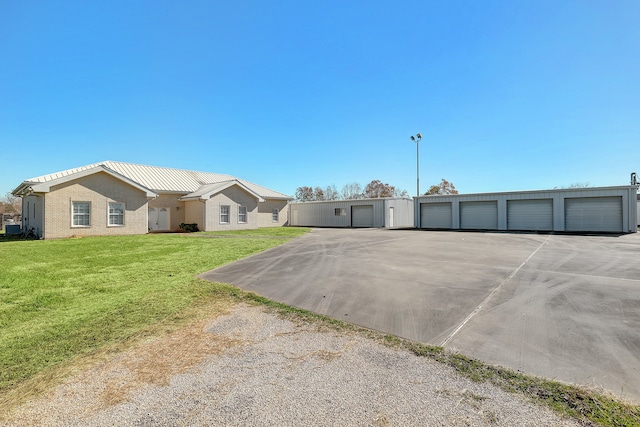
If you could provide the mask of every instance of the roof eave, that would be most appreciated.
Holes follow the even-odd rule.
[[[98,165],[95,167],[67,175],[45,182],[35,182],[25,181],[12,192],[12,194],[23,196],[32,193],[48,193],[53,186],[94,174],[99,172],[103,172],[136,188],[144,192],[148,199],[152,199],[158,197],[157,193],[122,175],[114,171],[103,165]]]

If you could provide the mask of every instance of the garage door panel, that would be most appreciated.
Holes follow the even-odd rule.
[[[565,198],[565,231],[571,231],[610,232],[623,232],[622,197],[614,197]]]
[[[420,206],[420,228],[439,229],[452,229],[452,202],[439,202],[437,203],[422,203]]]
[[[475,201],[471,202],[460,202],[460,225],[462,229],[475,229],[494,230],[498,228],[497,201]]]
[[[527,199],[523,200],[507,200],[507,228],[510,230],[517,230],[548,231],[553,230],[553,199]]]
[[[374,227],[373,216],[373,205],[361,205],[359,206],[351,206],[352,220],[352,227]]]

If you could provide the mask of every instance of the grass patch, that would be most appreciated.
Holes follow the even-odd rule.
[[[283,233],[260,229],[252,238],[230,239],[192,238],[184,234],[153,234],[137,236],[95,237],[77,239],[26,241],[5,241],[0,244],[0,257],[2,264],[0,271],[0,400],[6,392],[45,371],[106,346],[128,340],[154,325],[173,320],[212,295],[233,299],[233,288],[196,279],[197,274],[278,245],[304,233],[307,229],[287,228]]]
[[[218,231],[200,232],[194,234],[196,235],[215,236],[226,237],[224,236],[239,237],[295,237],[306,233],[311,229],[302,227],[273,227],[271,228],[265,228],[241,230]]]
[[[406,346],[417,355],[426,356],[452,367],[457,371],[474,381],[488,381],[509,392],[519,392],[547,406],[555,411],[575,418],[591,421],[603,426],[640,426],[640,406],[633,405],[621,402],[610,396],[586,389],[542,378],[527,375],[508,369],[485,364],[475,359],[458,354],[447,352],[440,347],[434,347],[416,343],[407,343]]]

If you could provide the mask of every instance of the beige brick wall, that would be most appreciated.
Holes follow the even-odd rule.
[[[55,186],[44,196],[44,238],[61,238],[75,236],[145,234],[148,230],[147,213],[147,199],[144,192],[108,174],[100,172]],[[72,202],[91,202],[90,226],[84,227],[78,227],[72,226]],[[108,206],[109,202],[124,203],[125,208],[124,226],[108,226]]]
[[[202,231],[238,230],[236,229],[256,229],[258,226],[258,203],[255,197],[236,186],[233,186],[215,195],[210,199],[206,201],[206,228]],[[230,217],[229,223],[223,224],[220,223],[220,206],[225,205],[230,206]],[[247,209],[247,223],[238,223],[238,206],[245,206]]]
[[[206,226],[204,217],[205,211],[205,205],[202,201],[198,200],[191,200],[184,203],[185,217],[185,223],[197,223],[199,231],[205,231],[205,226]]]
[[[284,200],[267,200],[258,205],[258,227],[277,227],[284,226],[288,221],[288,201]],[[272,213],[273,209],[278,209],[278,221],[274,222],[272,218]]]

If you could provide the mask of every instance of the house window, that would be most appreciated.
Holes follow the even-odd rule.
[[[226,205],[222,205],[220,208],[220,223],[225,223],[225,224],[230,222],[230,206]]]
[[[238,211],[238,222],[241,223],[247,223],[247,208],[244,206],[239,206]]]
[[[277,209],[273,209],[272,212],[272,221],[274,222],[278,222],[279,218],[279,210]]]
[[[344,208],[335,208],[334,214],[336,215],[334,216],[346,216],[346,209]]]
[[[72,226],[90,226],[90,210],[91,206],[90,202],[72,202]]]
[[[109,203],[108,225],[113,226],[124,225],[124,211],[125,211],[123,203]]]

